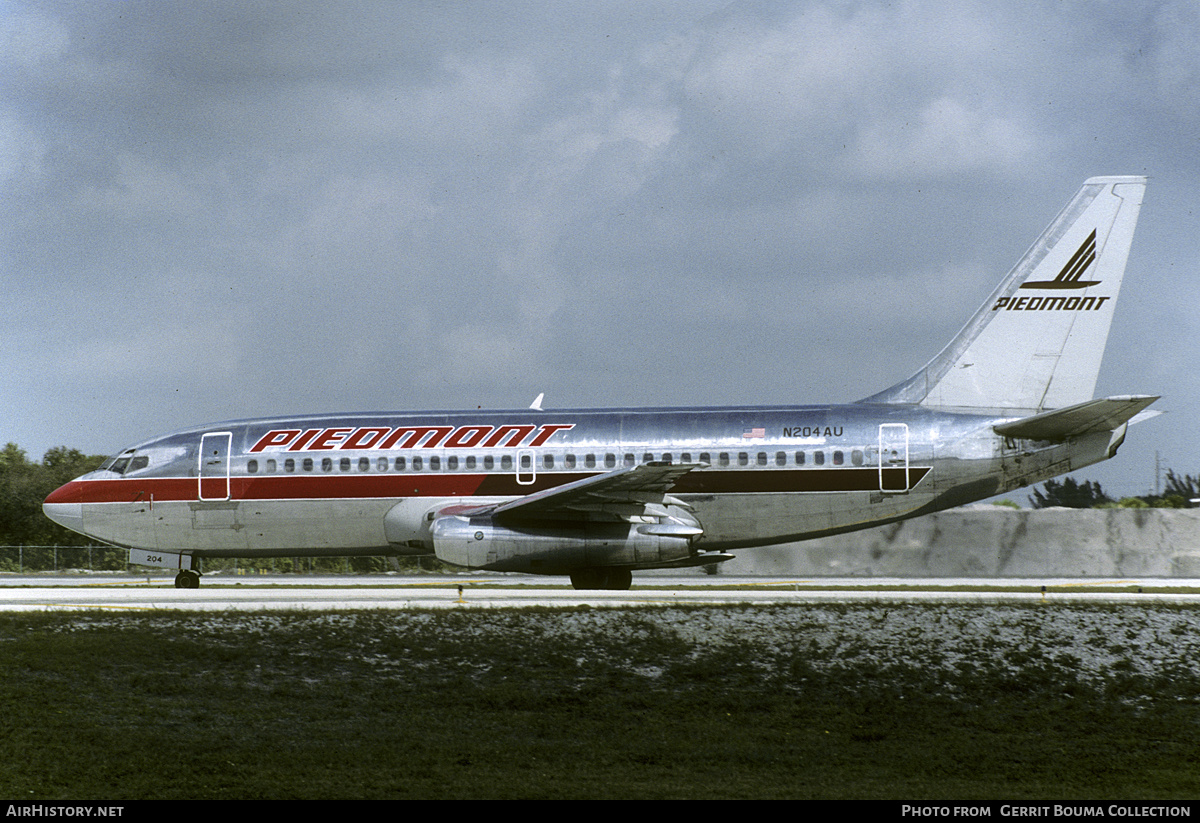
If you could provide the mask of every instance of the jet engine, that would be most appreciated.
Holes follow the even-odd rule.
[[[644,523],[552,521],[515,527],[496,524],[490,517],[442,516],[433,521],[431,530],[435,554],[441,561],[460,566],[490,570],[563,575],[574,569],[603,567],[648,568],[674,565],[693,556],[691,541],[703,532],[699,527],[680,521]]]

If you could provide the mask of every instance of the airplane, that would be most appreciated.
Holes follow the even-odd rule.
[[[568,576],[576,589],[628,589],[635,570],[701,566],[731,560],[735,551],[859,530],[985,499],[1111,458],[1157,396],[1132,395],[1092,398],[1145,187],[1146,177],[1091,177],[947,346],[909,379],[850,404],[705,408],[543,409],[543,394],[526,410],[340,414],[242,420],[195,427],[136,444],[50,494],[43,506],[49,519],[95,539],[130,550],[130,563],[177,569],[176,587],[198,588],[202,558],[304,556],[428,556],[462,568]]]

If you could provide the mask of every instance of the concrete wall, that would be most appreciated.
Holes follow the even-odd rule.
[[[1200,509],[1066,509],[1018,510],[986,505],[957,509],[868,530],[782,546],[737,551],[737,559],[721,565],[722,574],[949,577],[966,576],[1137,576],[1200,577]]]

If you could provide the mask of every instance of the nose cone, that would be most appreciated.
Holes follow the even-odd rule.
[[[43,512],[51,520],[67,528],[77,532],[84,533],[81,489],[78,482],[72,481],[51,493],[43,503]]]

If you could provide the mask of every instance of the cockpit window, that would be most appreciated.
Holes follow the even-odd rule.
[[[126,472],[135,450],[130,449],[114,457],[101,466],[99,470],[107,470],[122,475]]]
[[[146,468],[149,464],[149,455],[136,455],[134,450],[130,449],[112,458],[100,466],[100,470],[106,470],[121,475]]]

